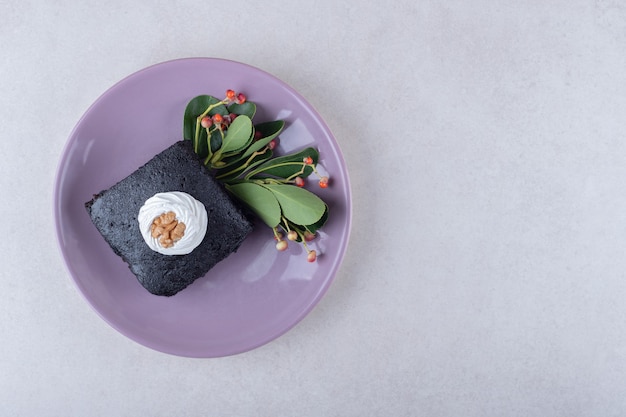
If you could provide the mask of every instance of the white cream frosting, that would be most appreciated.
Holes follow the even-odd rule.
[[[183,255],[192,252],[202,241],[206,233],[208,222],[208,218],[206,209],[203,204],[190,195],[186,193],[178,191],[158,193],[148,199],[141,208],[138,215],[138,221],[142,236],[147,245],[153,250],[164,255]],[[157,238],[153,238],[151,234],[151,226],[154,220],[160,215],[170,211],[174,212],[178,221],[184,223],[186,227],[182,238],[176,242],[171,247],[167,248],[162,247]]]

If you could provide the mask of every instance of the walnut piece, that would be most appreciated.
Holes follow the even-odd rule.
[[[160,245],[165,248],[171,247],[184,236],[186,226],[183,222],[179,222],[176,218],[176,213],[169,211],[155,218],[151,226],[151,236],[156,239],[158,239]]]

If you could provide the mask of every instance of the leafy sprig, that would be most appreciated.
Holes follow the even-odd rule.
[[[324,225],[328,218],[328,207],[324,201],[304,187],[306,178],[313,174],[319,176],[319,186],[325,189],[328,185],[328,177],[320,175],[317,170],[319,154],[315,148],[309,147],[287,155],[274,156],[277,140],[285,125],[284,121],[280,120],[258,123],[252,122],[256,112],[256,104],[247,100],[244,94],[228,90],[225,98],[221,100],[209,95],[201,95],[194,98],[187,104],[184,114],[183,127],[184,139],[191,140],[194,150],[214,174],[216,179],[224,184],[226,190],[245,205],[272,229],[278,250],[285,250],[288,244],[284,236],[289,240],[302,243],[307,252],[307,260],[312,263],[317,257],[316,251],[309,248],[307,243],[314,239],[318,230]]]

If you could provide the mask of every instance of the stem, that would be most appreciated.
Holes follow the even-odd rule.
[[[257,169],[246,175],[245,179],[250,179],[250,177],[258,174],[266,170],[271,169],[278,167],[293,165],[300,165],[303,163],[301,162],[286,162],[279,164],[271,165],[267,167],[262,167]]]
[[[320,175],[316,168],[316,166],[312,165],[311,168],[312,166],[313,173],[315,173],[316,174],[318,178],[322,178],[322,175]]]
[[[211,147],[211,142],[210,140],[212,132],[211,128],[206,128],[207,136],[207,142],[208,154],[204,161],[204,165],[207,165],[209,162],[213,154]]]
[[[194,135],[194,150],[197,154],[199,150],[198,149],[199,135],[201,124],[201,118],[197,118],[196,123],[196,127]]]
[[[228,104],[228,101],[226,100],[222,100],[210,105],[209,105],[207,109],[199,116],[198,115],[198,120],[200,120],[207,115],[210,111],[219,106]]]
[[[220,129],[215,125],[211,126],[213,127],[206,128],[207,136],[207,140],[208,154],[204,161],[204,164],[207,165],[211,162],[211,160],[214,156],[211,145],[211,138],[212,134],[214,131],[219,129],[222,136],[223,138],[223,133],[221,129]]]
[[[269,184],[282,185],[284,184],[284,180],[281,180],[274,178],[267,177],[269,178],[259,179],[245,179],[241,182],[246,182],[246,181],[255,183],[259,185]]]
[[[283,216],[281,216],[282,221],[284,225],[285,230],[287,233],[291,231],[291,228],[289,227],[289,223],[287,219]]]
[[[298,229],[296,229],[296,233],[297,232],[304,247],[308,254],[309,251],[309,248],[306,242],[306,240],[303,232],[302,232]]]
[[[252,154],[245,163],[226,173],[216,176],[218,180],[231,175],[239,171],[244,171],[256,156],[264,154],[264,153],[270,148],[266,147],[261,151],[257,151]]]
[[[304,171],[307,165],[303,164],[301,170],[296,173],[295,173],[287,178],[286,179],[287,181],[291,181],[297,177],[302,174],[304,174]],[[313,169],[315,169],[314,167]]]

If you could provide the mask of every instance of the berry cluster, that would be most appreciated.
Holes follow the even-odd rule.
[[[298,241],[302,243],[307,253],[307,262],[315,262],[317,258],[317,252],[311,249],[307,246],[307,242],[311,242],[316,238],[316,234],[311,232],[305,228],[301,230],[287,221],[283,221],[282,227],[287,233],[287,240],[292,241]],[[329,183],[329,177],[320,175],[315,165],[312,157],[307,156],[302,159],[302,168],[292,181],[289,177],[285,182],[290,182],[299,187],[305,187],[305,180],[301,177],[306,167],[310,167],[319,178],[319,183],[320,188],[327,188]],[[283,239],[284,235],[278,228],[274,228],[274,237],[277,242],[275,247],[279,251],[285,251],[288,247],[288,242]]]
[[[226,99],[224,104],[230,104],[234,103],[241,104],[245,103],[247,99],[245,95],[242,93],[237,93],[233,90],[229,88],[226,92]]]
[[[293,230],[289,230],[287,234],[287,239],[291,241],[296,241],[300,240],[305,248],[307,252],[307,262],[315,262],[317,258],[317,252],[314,250],[308,248],[307,242],[310,242],[316,238],[315,234],[305,230],[304,232],[300,231]],[[282,238],[284,238],[284,234],[276,228],[274,230],[274,237],[277,242],[276,245],[276,249],[279,251],[285,251],[288,247],[288,242]]]
[[[302,174],[307,166],[310,166],[315,174],[320,178],[318,184],[320,188],[327,188],[329,184],[329,176],[322,176],[317,170],[314,163],[312,157],[308,156],[303,159],[303,166],[301,172]],[[304,187],[305,183],[304,179],[298,175],[293,180],[294,184],[299,187]]]
[[[234,121],[238,114],[233,113],[223,116],[218,113],[212,116],[204,115],[200,121],[200,125],[207,130],[213,127],[222,130],[227,128]],[[230,89],[226,91],[226,98],[216,104],[230,105],[234,103],[239,104],[245,103],[247,99],[243,93],[236,93],[234,90]]]

